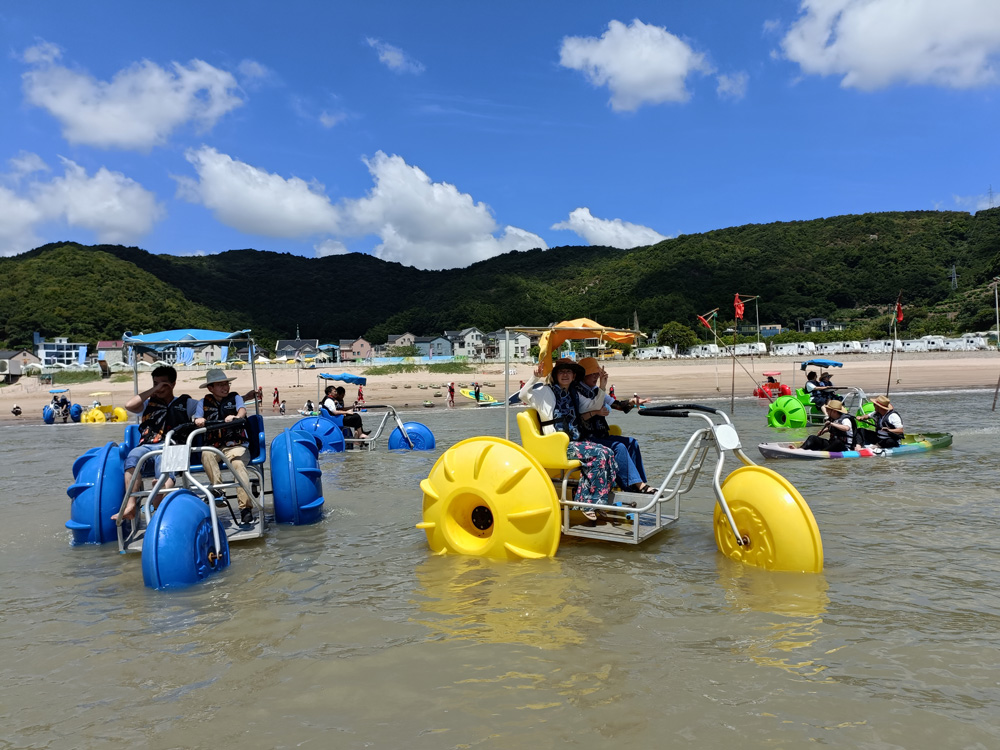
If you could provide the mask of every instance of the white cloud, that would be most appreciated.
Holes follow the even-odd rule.
[[[46,65],[51,64],[62,57],[62,52],[58,45],[49,42],[41,41],[40,43],[25,50],[22,56],[23,62],[30,65]]]
[[[37,172],[49,171],[48,165],[35,153],[28,152],[21,150],[17,156],[10,159],[9,162],[11,166],[11,177],[16,181],[27,175]]]
[[[92,176],[71,160],[63,159],[64,175],[47,181],[30,180],[20,192],[0,187],[0,254],[8,255],[26,251],[37,244],[36,227],[46,221],[62,221],[68,225],[93,231],[98,242],[107,243],[133,242],[151,230],[154,224],[164,216],[164,209],[156,200],[154,194],[120,173],[101,168]],[[37,155],[22,153],[12,164],[32,165],[31,173],[49,170]]]
[[[1000,195],[992,195],[986,194],[965,196],[953,195],[953,200],[956,205],[964,209],[974,213],[979,211],[994,208],[1000,204]]]
[[[70,142],[106,148],[118,148],[144,151],[166,142],[172,132],[186,123],[193,123],[203,130],[209,129],[225,114],[243,103],[235,78],[229,73],[200,60],[192,60],[187,66],[174,62],[169,70],[145,60],[120,71],[108,82],[98,80],[88,74],[55,64],[56,57],[45,43],[25,52],[23,59],[34,67],[21,75],[27,102],[46,110],[61,122],[64,137]]]
[[[242,232],[270,237],[305,237],[335,232],[339,223],[337,211],[323,191],[323,186],[294,177],[288,179],[236,160],[209,147],[203,147],[186,151],[186,157],[198,173],[198,179],[175,177],[179,185],[178,196],[193,202],[201,204],[213,212],[217,220]]]
[[[319,114],[319,121],[322,126],[329,129],[348,119],[348,115],[344,113],[330,113],[324,110]]]
[[[351,252],[343,243],[337,240],[327,239],[314,246],[314,250],[317,257],[324,257],[334,255],[340,255],[347,254]]]
[[[24,252],[40,244],[35,231],[35,226],[45,218],[42,209],[30,199],[21,196],[6,187],[0,186],[0,255],[12,255]]]
[[[781,29],[782,23],[779,19],[772,19],[768,20],[765,20],[762,27],[762,31],[764,35],[769,35],[777,32]]]
[[[382,240],[373,253],[380,258],[422,268],[438,269],[464,266],[509,251],[548,247],[540,236],[509,225],[497,236],[498,227],[488,206],[459,191],[453,184],[433,182],[420,168],[406,164],[400,156],[388,156],[380,151],[366,163],[375,183],[365,198],[345,201],[343,205],[346,231],[356,235],[375,234]]]
[[[800,16],[780,43],[785,57],[798,64],[806,74],[842,76],[842,87],[875,90],[897,83],[924,84],[955,88],[966,88],[997,83],[997,59],[1000,54],[1000,14],[995,0],[802,0]]]
[[[269,68],[258,62],[250,59],[244,59],[239,64],[237,69],[242,78],[247,82],[265,80],[269,78],[273,75]]]
[[[609,21],[607,31],[598,39],[591,37],[564,37],[560,53],[560,65],[583,72],[589,81],[596,86],[607,86],[611,93],[610,106],[617,111],[634,111],[644,104],[657,104],[667,102],[686,102],[691,96],[686,87],[686,79],[693,73],[712,73],[712,68],[707,62],[704,54],[696,52],[685,42],[662,27],[645,24],[636,18],[629,27],[616,20]]]
[[[717,76],[717,93],[720,98],[728,98],[738,100],[745,97],[749,78],[747,73],[742,71],[731,75],[721,74]]]
[[[421,169],[407,164],[401,157],[378,153],[366,162],[375,184],[364,198],[345,199],[334,206],[321,185],[293,177],[287,179],[242,162],[204,146],[185,154],[197,173],[197,178],[175,177],[179,185],[178,196],[209,208],[219,221],[244,233],[275,237],[304,237],[328,235],[314,247],[318,256],[347,252],[339,238],[375,235],[382,241],[373,251],[377,257],[422,268],[457,268],[509,251],[548,247],[538,235],[509,225],[500,231],[488,206],[446,183],[434,183]]]
[[[627,222],[620,219],[607,220],[594,217],[586,206],[571,211],[567,220],[553,225],[552,229],[573,231],[591,245],[606,246],[624,249],[654,244],[669,238],[648,227]]]
[[[367,38],[366,41],[370,47],[376,50],[379,61],[395,72],[400,73],[406,73],[421,74],[425,69],[424,65],[411,57],[401,49],[375,38]]]

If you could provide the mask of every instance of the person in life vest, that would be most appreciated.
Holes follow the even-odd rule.
[[[358,390],[356,403],[363,404],[365,403],[363,387],[362,385],[359,385]]]
[[[332,417],[341,416],[345,437],[356,437],[360,439],[368,438],[368,433],[364,430],[362,417],[354,412],[353,408],[345,408],[344,401],[347,391],[342,387],[326,386],[324,397],[319,406],[321,414],[325,413]]]
[[[453,407],[455,406],[455,386],[454,382],[449,382],[448,387],[448,406]],[[522,383],[523,386],[523,380]]]
[[[149,452],[161,449],[167,434],[177,428],[190,423],[196,404],[186,393],[180,396],[173,395],[178,372],[171,366],[160,366],[151,371],[152,387],[132,396],[123,406],[127,411],[141,415],[139,426],[140,439],[138,445],[129,452],[124,465],[125,488],[128,488],[140,459]],[[120,515],[124,519],[135,518],[137,502],[135,495],[130,495],[125,508]],[[154,472],[159,475],[160,455],[154,461]],[[164,490],[171,488],[175,482],[171,476],[164,485]],[[162,493],[154,501],[154,508],[163,497]],[[111,517],[118,521],[119,513]]]
[[[278,409],[280,405],[279,392],[278,388],[276,386],[273,391],[272,404],[272,412]]]
[[[828,402],[822,407],[827,415],[824,425],[817,434],[807,437],[800,447],[805,450],[842,452],[854,449],[856,444],[857,426],[853,417],[847,414],[842,401],[834,399]],[[831,436],[827,439],[821,436],[826,432]]]
[[[904,438],[905,434],[901,417],[894,409],[887,395],[879,395],[872,401],[875,408],[874,421],[875,430],[861,429],[861,441],[868,446],[876,445],[882,448],[894,448],[899,446]]]
[[[252,500],[242,486],[242,482],[249,486],[250,481],[246,466],[250,458],[248,437],[243,427],[208,430],[203,439],[203,445],[218,448],[224,456],[226,464],[241,484],[237,489],[237,498],[241,514],[241,523],[253,523]],[[200,386],[210,391],[197,404],[194,416],[195,426],[202,427],[209,423],[225,423],[246,418],[247,414],[243,398],[238,394],[231,392],[231,382],[236,378],[228,378],[222,369],[210,369],[207,374],[205,383]],[[210,483],[214,485],[221,482],[221,472],[218,455],[211,451],[201,451],[201,461]]]

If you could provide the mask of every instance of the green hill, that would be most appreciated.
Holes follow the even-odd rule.
[[[147,331],[179,327],[252,328],[264,346],[299,329],[303,336],[329,342],[361,335],[380,343],[391,333],[433,334],[473,325],[488,331],[508,325],[544,325],[558,319],[585,316],[613,325],[629,326],[636,311],[644,330],[655,330],[671,320],[693,326],[696,314],[718,307],[721,319],[731,319],[733,294],[759,295],[760,323],[781,323],[794,329],[797,320],[815,316],[866,321],[887,312],[901,289],[908,312],[904,326],[926,324],[928,314],[939,313],[938,327],[984,329],[993,323],[993,297],[985,285],[1000,272],[1000,208],[969,214],[961,212],[896,212],[737,227],[675,238],[650,246],[625,251],[603,247],[563,247],[502,255],[462,269],[423,271],[359,254],[314,258],[247,249],[206,256],[155,255],[135,247],[83,246],[70,242],[49,244],[18,256],[0,259],[0,339],[8,346],[30,343],[32,331],[84,341],[119,337],[124,330]],[[959,278],[958,290],[951,289],[950,274],[953,263]]]

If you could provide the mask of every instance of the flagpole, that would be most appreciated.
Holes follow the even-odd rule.
[[[736,351],[738,332],[738,321],[742,319],[742,301],[738,292],[734,299],[734,322],[732,352],[731,399],[730,413],[735,415],[735,383]]]
[[[891,347],[891,352],[886,391],[884,395],[888,396],[890,389],[892,370],[897,332],[897,327],[898,317],[901,311],[901,298],[902,290],[900,290],[897,299],[896,304],[892,311],[892,325],[893,337]]]

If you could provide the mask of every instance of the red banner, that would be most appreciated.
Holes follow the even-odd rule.
[[[734,304],[735,312],[735,318],[742,321],[744,312],[744,304],[741,300],[738,292],[735,296]]]
[[[897,322],[903,322],[903,312],[901,302],[897,300],[896,307],[896,318]]]

